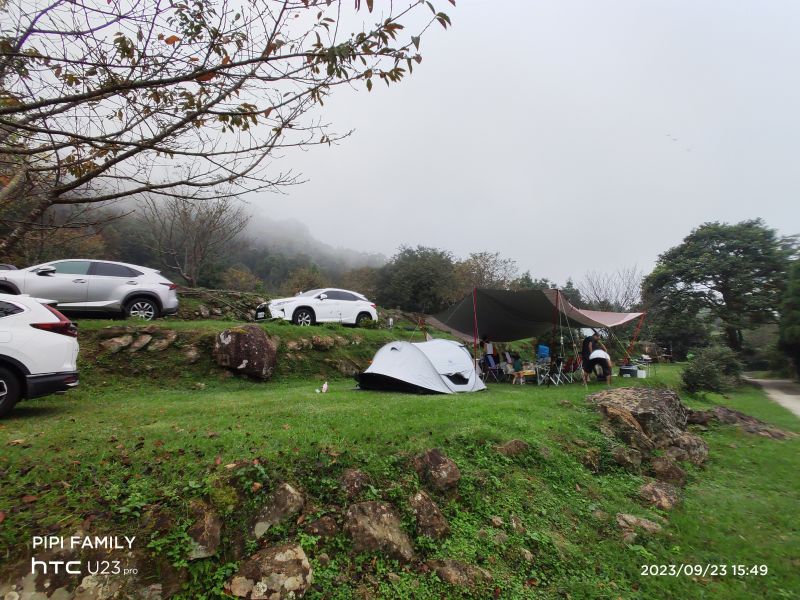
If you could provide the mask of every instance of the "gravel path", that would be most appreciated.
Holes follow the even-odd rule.
[[[747,380],[757,384],[763,388],[767,394],[769,398],[789,410],[800,419],[800,384],[790,380],[768,379],[749,379]]]

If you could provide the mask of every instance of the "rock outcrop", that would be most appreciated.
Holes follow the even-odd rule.
[[[688,421],[698,419],[697,415],[684,406],[673,390],[640,387],[611,389],[587,396],[587,400],[596,405],[605,418],[601,428],[608,434],[624,442],[625,446],[617,446],[611,451],[615,462],[630,472],[639,472],[643,467],[659,480],[680,486],[685,485],[686,473],[677,461],[687,461],[699,466],[708,459],[708,445],[702,438],[686,431]]]
[[[446,491],[454,489],[457,485],[460,478],[460,470],[454,461],[446,456],[438,449],[432,449],[414,458],[414,467],[420,477],[420,479],[435,489],[441,491]]]
[[[655,481],[644,484],[639,490],[639,494],[642,499],[663,510],[670,510],[680,502],[680,495],[678,489],[674,486],[668,483],[660,481]]]
[[[359,552],[382,553],[401,562],[410,562],[414,557],[413,547],[407,534],[402,530],[399,516],[392,506],[384,502],[370,501],[355,504],[350,506],[346,515],[345,527],[352,539],[355,551]]]
[[[434,539],[441,539],[449,535],[450,529],[448,522],[437,505],[425,491],[420,490],[409,498],[409,503],[416,517],[418,533]]]
[[[307,557],[300,545],[285,544],[278,546],[265,548],[252,556],[241,565],[238,572],[225,584],[226,592],[235,597],[256,600],[280,600],[303,597],[313,583],[313,572]]]
[[[690,418],[691,423],[706,424],[711,421],[715,421],[723,424],[734,425],[738,426],[748,433],[780,440],[795,436],[794,433],[785,431],[775,427],[768,425],[756,418],[726,407],[717,406],[708,411],[692,411]]]
[[[191,511],[195,521],[188,531],[188,535],[192,540],[192,546],[189,556],[189,560],[194,560],[211,557],[217,552],[220,542],[220,537],[223,523],[216,511],[204,503],[195,501],[191,506]]]
[[[252,531],[256,538],[262,537],[271,527],[287,520],[300,512],[304,505],[304,496],[288,483],[281,483],[269,497],[264,506],[258,514],[255,520]]]

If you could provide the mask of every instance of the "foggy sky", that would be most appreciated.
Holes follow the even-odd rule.
[[[357,130],[339,146],[289,154],[280,163],[304,174],[311,181],[288,191],[288,195],[251,198],[252,206],[274,218],[295,218],[307,224],[315,238],[332,245],[392,255],[400,244],[437,246],[463,256],[472,251],[499,251],[538,277],[580,279],[587,270],[609,271],[636,264],[648,272],[659,253],[676,244],[700,223],[711,220],[732,221],[760,217],[783,234],[800,233],[800,35],[800,3],[793,1],[682,1],[630,0],[608,1],[459,0],[457,8],[448,7],[453,29],[433,29],[422,41],[423,62],[410,78],[390,88],[377,84],[372,93],[339,89],[325,105],[324,114],[337,131]]]

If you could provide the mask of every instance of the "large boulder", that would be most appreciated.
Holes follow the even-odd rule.
[[[635,418],[629,411],[614,405],[604,405],[600,404],[600,409],[611,428],[612,433],[632,448],[643,453],[649,453],[654,447],[652,440],[648,437],[641,426]]]
[[[410,562],[414,557],[413,549],[409,536],[402,530],[399,516],[393,508],[386,503],[375,501],[356,503],[350,506],[347,512],[345,520],[345,526],[353,541],[355,552],[379,552],[402,562]]]
[[[674,391],[666,389],[637,387],[635,388],[618,388],[602,391],[588,396],[587,400],[598,405],[603,413],[608,415],[609,409],[614,409],[615,415],[630,415],[648,439],[653,448],[664,448],[674,445],[674,441],[685,431],[689,412]],[[637,444],[637,449],[641,450],[650,448],[640,448]]]
[[[437,505],[425,491],[420,490],[409,498],[409,503],[416,517],[418,533],[434,539],[440,539],[445,537],[449,534],[450,530],[449,524]]]
[[[241,565],[238,572],[225,584],[226,592],[237,598],[248,598],[252,600],[280,600],[303,597],[313,582],[313,574],[311,566],[301,546],[293,544],[285,544],[278,546],[265,548],[252,556]]]
[[[454,461],[445,455],[438,449],[431,449],[420,455],[415,457],[414,464],[415,469],[422,480],[430,485],[437,490],[442,491],[447,491],[455,488],[460,480],[460,470]]]
[[[224,330],[216,336],[213,353],[214,358],[219,365],[236,373],[263,380],[269,379],[273,374],[277,361],[277,345],[265,332],[261,327],[253,324]]]
[[[300,512],[305,504],[304,496],[288,483],[281,483],[269,497],[264,506],[258,514],[253,525],[253,535],[257,538],[262,537],[271,527],[287,520]]]

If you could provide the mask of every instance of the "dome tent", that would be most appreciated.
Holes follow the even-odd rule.
[[[416,343],[397,341],[386,344],[376,353],[371,365],[359,377],[360,389],[450,394],[460,392],[472,392],[487,389],[477,374],[471,357],[465,345],[454,341],[437,339],[431,341]]]

